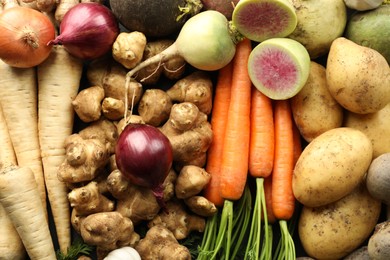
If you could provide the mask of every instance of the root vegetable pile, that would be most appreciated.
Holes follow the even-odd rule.
[[[176,259],[263,259],[268,260],[319,259],[347,259],[360,255],[374,259],[389,259],[388,240],[390,173],[390,70],[388,53],[389,1],[264,0],[218,1],[180,0],[149,1],[97,0],[0,0],[0,82],[0,259],[135,259],[139,260]],[[380,28],[371,28],[380,21]],[[131,2],[133,8],[124,8]]]

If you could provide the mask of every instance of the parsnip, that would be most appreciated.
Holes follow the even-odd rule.
[[[40,192],[43,206],[46,210],[46,194],[41,157],[41,153],[38,136],[37,94],[36,76],[36,72],[35,68],[30,68],[24,69],[12,67],[0,60],[0,103],[1,101],[4,116],[15,153],[18,165],[22,167],[27,166],[31,167]]]
[[[56,258],[54,247],[44,209],[41,202],[39,190],[32,171],[29,167],[8,166],[0,171],[0,201],[19,235],[31,260],[55,260]]]
[[[62,45],[54,46],[48,59],[38,66],[38,92],[39,138],[41,148],[42,160],[47,191],[55,225],[59,246],[62,252],[66,253],[67,249],[71,243],[70,212],[69,204],[67,198],[67,189],[66,184],[60,181],[57,175],[59,166],[65,159],[65,150],[64,143],[66,138],[73,133],[74,111],[72,105],[72,101],[78,93],[82,72],[82,61],[72,56],[66,51]]]

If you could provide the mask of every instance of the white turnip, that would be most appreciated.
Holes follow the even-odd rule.
[[[220,12],[212,10],[208,10],[200,13],[190,18],[184,25],[174,43],[163,51],[158,54],[147,59],[139,64],[127,73],[125,86],[127,91],[130,81],[138,71],[153,64],[159,64],[159,66],[163,66],[165,62],[175,57],[181,57],[190,65],[200,70],[211,71],[215,71],[220,69],[229,63],[234,57],[236,50],[236,44],[240,38],[239,33],[235,34],[226,17]],[[128,105],[127,97],[124,105]],[[126,119],[127,110],[124,115]]]

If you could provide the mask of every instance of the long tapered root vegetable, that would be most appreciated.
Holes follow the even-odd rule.
[[[70,210],[67,198],[67,188],[65,183],[60,181],[57,175],[60,164],[64,161],[66,157],[64,143],[66,138],[73,133],[74,111],[71,103],[77,94],[82,74],[82,61],[72,56],[66,51],[62,45],[53,46],[50,56],[37,68],[38,78],[38,93],[39,99],[38,103],[39,125],[39,136],[44,174],[48,196],[54,221],[60,249],[65,254],[71,243]],[[59,74],[64,76],[59,80]]]
[[[42,260],[44,259],[51,260],[56,259],[54,247],[47,220],[45,211],[41,202],[40,195],[33,173],[30,168],[26,167],[10,166],[0,171],[0,201],[22,240],[30,259]]]
[[[7,166],[7,164],[17,164],[16,158],[11,138],[9,135],[8,127],[6,122],[4,116],[1,104],[1,101],[0,104],[0,141],[2,145],[2,149],[0,149],[0,169]]]
[[[22,242],[19,235],[16,230],[11,221],[8,215],[0,202],[0,250],[1,254],[0,259],[10,259],[21,260],[26,258],[26,253]],[[2,149],[0,149],[0,169],[4,168],[11,165],[16,165],[16,158],[11,141],[6,123],[3,115],[2,108],[0,102],[0,142],[2,145]]]
[[[41,196],[41,198],[44,209],[46,209],[46,194],[41,155],[38,133],[37,97],[36,72],[34,68],[23,69],[21,68],[14,68],[0,61],[0,99],[4,117],[19,167],[27,166],[32,168]]]

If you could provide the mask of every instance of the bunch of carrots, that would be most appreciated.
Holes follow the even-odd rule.
[[[211,181],[204,191],[204,196],[221,208],[223,212],[212,217],[208,221],[199,253],[199,259],[235,259],[245,239],[247,244],[243,259],[295,259],[295,247],[287,221],[292,219],[295,209],[295,200],[292,190],[292,181],[293,169],[297,159],[301,152],[301,146],[300,135],[293,121],[289,100],[272,100],[264,95],[253,86],[248,75],[247,62],[252,49],[251,41],[245,39],[237,45],[237,52],[232,62],[219,71],[215,92],[211,122],[214,135],[213,141],[208,151],[208,157],[206,169],[212,176]],[[276,250],[272,249],[273,240],[272,225],[275,221],[279,223],[281,234],[281,239]],[[255,199],[252,205],[252,193],[249,187],[250,180],[255,180]]]

